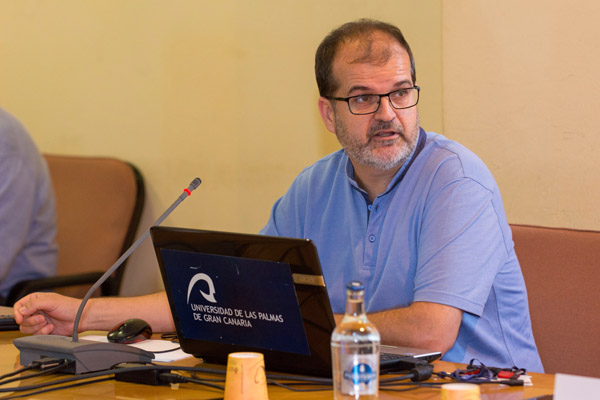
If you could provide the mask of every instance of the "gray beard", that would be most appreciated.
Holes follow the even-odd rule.
[[[336,135],[340,143],[351,160],[353,160],[363,165],[371,167],[381,171],[387,171],[401,166],[408,158],[412,152],[416,144],[416,136],[412,138],[408,138],[401,126],[388,122],[381,122],[371,126],[367,135],[368,139],[366,143],[362,143],[358,138],[350,137],[345,128],[338,118],[336,118]],[[404,141],[405,145],[397,149],[395,153],[386,157],[376,155],[374,151],[377,147],[373,146],[371,139],[377,131],[391,129],[397,131],[400,136],[392,145],[396,144],[399,141]]]

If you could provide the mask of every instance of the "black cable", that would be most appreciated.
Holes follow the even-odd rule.
[[[224,383],[225,382],[225,378],[210,378],[198,377],[196,372],[194,371],[192,371],[191,376],[192,378],[197,379],[202,379],[206,381],[213,382],[220,382]]]
[[[395,377],[383,379],[380,378],[379,384],[386,384],[404,380],[412,379],[414,376],[414,374],[410,373],[408,374],[407,374]]]
[[[151,351],[151,353],[156,354],[167,353],[181,349],[180,345],[179,347],[178,345],[177,347],[170,349],[158,351]]]
[[[107,381],[115,379],[112,376],[107,378],[99,378],[99,379],[82,382],[78,382],[73,384],[55,387],[51,387],[40,390],[35,392],[25,393],[7,397],[2,397],[1,400],[9,400],[14,399],[36,395],[44,393],[81,386],[89,384]]]
[[[29,393],[28,395],[85,384],[84,382],[52,388],[52,386],[98,377],[129,372],[144,371],[166,371],[157,374],[160,379],[170,383],[181,382],[189,382],[223,390],[223,387],[211,382],[224,382],[224,379],[199,378],[196,374],[201,373],[225,375],[226,371],[221,369],[198,367],[173,367],[164,365],[148,364],[142,364],[132,367],[126,367],[94,372],[63,379],[59,379],[41,384],[32,385],[15,388],[0,389],[0,393],[6,392],[27,391],[44,388],[41,392]],[[268,383],[294,392],[331,390],[332,379],[324,378],[290,375],[266,374]],[[69,360],[44,359],[24,367],[18,370],[0,377],[0,386],[1,385],[20,380],[28,379],[58,371],[68,365]],[[418,381],[427,373],[431,374],[431,369],[420,371],[413,368],[408,374],[385,379],[380,378],[380,389],[386,391],[407,391],[422,387],[440,388],[444,384],[452,382],[434,382],[430,383],[414,382],[398,382],[409,379]],[[472,372],[477,368],[487,368],[483,364],[476,366],[472,361],[467,370],[458,370],[451,374],[440,372],[434,373],[441,378],[449,378],[453,381],[459,381],[458,374],[465,372]],[[512,386],[522,386],[524,381],[515,378],[498,381],[491,380],[485,381],[474,380],[473,383],[482,384],[504,384]],[[40,372],[1,382],[4,379],[34,368],[44,368],[44,366],[53,366]],[[296,387],[303,385],[327,385],[329,388],[319,388],[301,389]],[[171,371],[187,371],[192,373],[191,378],[176,374],[172,374]],[[513,367],[512,371],[517,373],[516,377],[527,372]],[[398,389],[390,386],[412,386],[409,388]],[[160,352],[169,352],[177,349],[171,349]],[[115,379],[112,377],[101,380]],[[282,379],[285,383],[276,381]],[[96,381],[88,381],[92,383]]]
[[[304,384],[317,385],[329,385],[328,389],[317,388],[312,390],[331,390],[332,380],[329,378],[324,378],[292,375],[270,374],[271,373],[265,375],[268,383],[286,388],[293,391],[311,391],[306,389],[294,389],[289,385],[300,385]],[[194,383],[204,384],[208,386],[208,382],[224,382],[223,378],[218,379],[202,378],[198,377],[196,373],[204,373],[220,375],[226,375],[226,370],[220,369],[201,367],[187,367],[183,368],[175,367],[176,368],[165,367],[165,369],[180,370],[192,372],[192,376],[189,382]],[[277,382],[276,379],[283,380],[287,382],[286,383]],[[294,381],[293,383],[288,382],[286,381]],[[215,387],[219,387],[217,384]]]
[[[277,379],[282,380],[287,380],[303,382],[311,382],[317,384],[327,384],[332,385],[332,378],[325,378],[313,377],[297,375],[284,375],[267,373],[266,375],[267,379],[271,379],[273,380]]]
[[[0,381],[12,376],[17,375],[28,370],[33,369],[37,367],[35,363],[31,363],[33,364],[30,364],[10,373],[0,376]],[[0,383],[0,385],[2,384],[4,383]]]
[[[288,383],[283,383],[272,380],[267,380],[267,383],[292,391],[297,392],[305,392],[324,391],[333,390],[330,384],[327,388],[319,388],[301,389],[292,387],[291,385],[297,386],[300,385],[315,385],[315,383],[306,382]]]
[[[225,390],[224,386],[218,385],[198,379],[192,378],[177,374],[174,374],[170,372],[160,373],[159,378],[160,380],[167,383],[188,383],[188,382],[197,384],[221,390]]]
[[[64,378],[38,384],[16,387],[8,388],[4,388],[0,389],[0,393],[13,392],[20,392],[38,389],[40,388],[52,386],[76,381],[95,377],[99,375],[94,373],[90,373],[91,376],[86,375],[86,376],[77,375],[70,378]],[[106,373],[106,372],[99,376],[112,374],[115,372]]]
[[[286,380],[304,382],[308,382],[316,384],[325,384],[332,385],[332,378],[308,377],[310,376],[280,374],[266,373],[266,378],[274,380],[277,379],[282,380]],[[187,367],[187,369],[173,368],[170,369],[177,370],[184,370],[191,371],[194,373],[205,373],[221,375],[226,375],[226,370],[222,369],[202,367]]]
[[[193,378],[188,378],[189,382],[206,386],[222,390],[224,390],[224,386],[217,385],[212,383],[201,380],[200,380]]]
[[[0,389],[0,393],[5,392],[30,392],[1,399],[5,400],[22,397],[98,382],[114,379],[116,375],[129,372],[148,371],[165,371],[157,373],[159,380],[165,383],[194,383],[220,390],[225,388],[212,382],[224,382],[223,378],[213,379],[207,378],[199,379],[196,374],[201,373],[225,375],[226,371],[222,369],[195,367],[173,366],[149,364],[125,364],[132,366],[88,373],[38,384],[13,388]],[[294,392],[304,392],[332,390],[331,385],[331,379],[324,378],[290,375],[267,374],[267,382]],[[380,380],[380,390],[399,392],[414,390],[421,387],[440,388],[442,384],[451,383],[433,382],[429,383],[421,382],[399,382],[413,378],[413,372],[405,375],[388,378]],[[28,379],[63,368],[68,365],[66,362],[36,374],[31,374],[18,379]],[[4,376],[7,377],[36,367],[36,363]],[[193,373],[191,377],[172,373],[172,371],[185,371]],[[303,388],[297,388],[306,385],[326,385],[329,387]],[[485,383],[508,383],[504,381],[499,382],[491,381]],[[109,378],[105,375],[115,375]],[[35,392],[31,392],[37,389],[43,389]],[[449,377],[447,373],[445,377]]]
[[[266,373],[267,383],[285,388],[291,391],[308,391],[331,390],[332,380],[328,378],[309,377],[305,376],[287,375]],[[197,372],[217,374],[220,375],[225,375],[226,371],[221,369],[201,368],[201,371],[193,371],[192,376],[194,379],[198,379]],[[290,385],[297,385],[305,384],[316,385],[329,385],[328,389],[317,388],[312,390],[304,389],[293,389]],[[275,379],[287,381],[296,381],[293,383],[287,382],[285,383],[277,382]],[[212,381],[209,379],[201,378],[201,380],[208,381]],[[218,381],[224,381],[222,378]]]
[[[436,382],[396,382],[397,380],[401,380],[412,379],[409,374],[401,377],[393,378],[380,382],[379,391],[401,392],[405,392],[414,390],[425,387],[432,388],[441,388],[441,384]],[[409,386],[404,388],[398,388],[398,386]]]
[[[415,390],[423,387],[440,388],[439,386],[422,384],[423,383],[403,383],[405,384],[400,384],[400,386],[404,385],[412,387],[410,387],[399,389],[401,388],[383,387],[379,387],[380,392],[381,391],[398,392],[405,392]]]
[[[1,381],[12,376],[17,375],[29,370],[34,369],[38,369],[45,370],[47,374],[50,372],[54,372],[59,369],[63,368],[68,364],[68,360],[64,359],[45,358],[31,363],[30,364],[10,373],[0,376],[0,385],[1,385],[15,381],[15,379],[2,382]],[[38,376],[44,374],[32,375],[27,376]],[[23,378],[19,378],[18,380]]]
[[[78,381],[79,380],[87,379],[109,375],[113,375],[120,372],[141,370],[146,369],[150,369],[145,365],[142,366],[119,369],[114,369],[92,372],[84,374],[71,376],[72,377],[58,379],[51,381],[32,385],[0,389],[0,393],[19,391],[26,391],[41,388],[47,386],[51,386]],[[169,370],[174,369],[167,366],[150,365],[150,368],[155,369],[160,369]],[[178,369],[182,369],[186,367],[178,367]],[[28,378],[26,375],[25,379]]]
[[[172,342],[179,343],[179,339],[177,333],[175,332],[169,332],[167,333],[162,333],[161,335],[161,339],[168,340],[169,340]]]
[[[0,393],[13,392],[26,392],[38,389],[50,391],[51,390],[58,390],[61,388],[73,387],[70,385],[66,385],[52,388],[52,386],[75,382],[108,375],[115,375],[120,373],[150,370],[163,370],[168,373],[173,370],[187,371],[206,372],[206,373],[215,372],[214,369],[181,366],[175,367],[163,365],[157,365],[152,364],[148,365],[141,365],[133,367],[106,370],[87,373],[85,374],[72,376],[68,378],[64,378],[38,384],[16,387],[0,389]],[[83,385],[87,382],[82,382],[72,385]],[[34,393],[29,393],[18,397],[25,397]],[[26,379],[34,376],[30,375],[22,378]],[[111,377],[109,378],[103,378],[107,380],[115,378]],[[2,400],[6,400],[6,398],[2,398]],[[216,384],[215,387],[220,387]],[[193,382],[198,384],[200,382]]]
[[[65,369],[68,365],[67,361],[63,363],[55,366],[41,371],[23,376],[17,377],[0,382],[0,385],[3,385],[17,381],[33,378],[41,376],[50,374],[51,373],[58,372],[63,369]],[[34,365],[30,368],[36,368]]]

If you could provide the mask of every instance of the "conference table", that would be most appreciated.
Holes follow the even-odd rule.
[[[224,391],[191,383],[160,386],[153,386],[112,380],[98,382],[26,397],[22,398],[49,399],[120,399],[125,400],[136,399],[222,399]],[[529,399],[553,393],[554,376],[550,374],[530,373],[533,386],[515,387],[493,384],[481,384],[481,398],[489,400],[516,400]],[[0,332],[0,375],[4,375],[20,369],[19,352],[13,344],[13,340],[24,335],[16,331]],[[269,400],[288,400],[300,399],[313,400],[333,398],[333,391],[295,392],[273,385],[268,385]],[[440,388],[420,387],[413,390],[401,392],[380,391],[379,399],[404,399],[408,400],[421,399],[441,399]],[[55,373],[47,376],[43,376],[1,385],[0,400],[5,397],[19,395],[19,392],[8,393],[3,391],[25,385],[48,382],[57,378],[73,376],[71,375]],[[465,365],[441,361],[435,361],[435,371],[451,372]],[[198,358],[189,357],[167,365],[205,367]],[[427,381],[433,383],[449,382],[445,379],[434,378]],[[25,371],[20,376],[28,375],[34,371]],[[405,386],[398,389],[407,389]]]

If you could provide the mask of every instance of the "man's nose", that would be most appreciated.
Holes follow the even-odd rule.
[[[395,110],[392,105],[388,96],[382,96],[380,99],[380,104],[378,109],[375,115],[376,118],[383,121],[391,121],[396,117]]]

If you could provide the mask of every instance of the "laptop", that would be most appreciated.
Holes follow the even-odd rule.
[[[331,377],[331,362],[330,339],[335,323],[316,247],[311,240],[260,235],[156,226],[151,228],[151,235],[182,351],[203,359],[207,363],[226,365],[228,354],[232,352],[259,352],[263,354],[267,370],[314,376]],[[429,362],[441,357],[441,352],[382,345],[381,373],[405,369],[405,361],[419,359]]]
[[[19,330],[19,325],[15,323],[13,312],[13,307],[0,306],[0,331]]]

